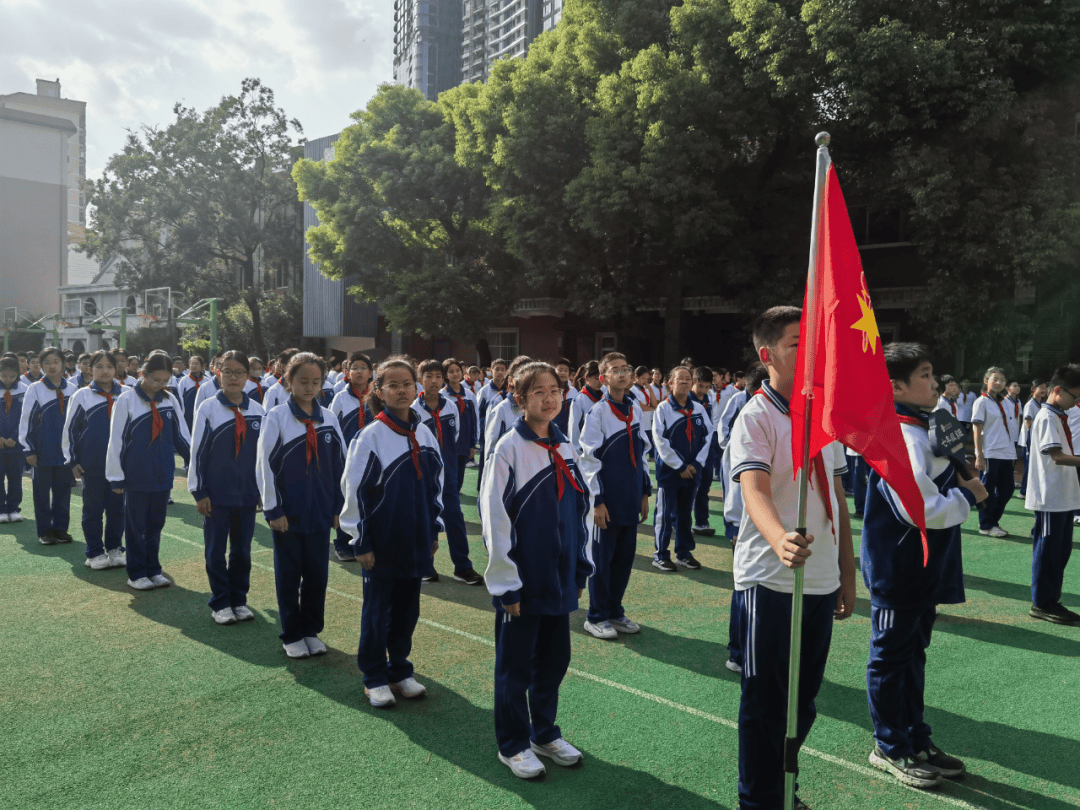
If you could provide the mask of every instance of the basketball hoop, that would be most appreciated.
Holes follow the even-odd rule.
[[[69,322],[59,321],[56,325],[61,328],[71,328],[74,324]]]
[[[158,316],[153,314],[147,313],[140,313],[138,317],[140,318],[144,326],[151,323],[155,323],[159,320]]]

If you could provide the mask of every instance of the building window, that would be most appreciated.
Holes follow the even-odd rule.
[[[72,344],[71,351],[77,355],[85,352],[86,351],[84,342],[81,340],[75,340]]]
[[[85,300],[83,306],[84,314],[92,317],[98,314],[96,303],[94,299],[91,297]]]
[[[126,310],[128,315],[136,315],[136,299],[133,295],[129,295],[126,300],[125,305]]]
[[[612,332],[600,332],[595,335],[596,351],[596,359],[601,359],[609,352],[617,351],[618,342],[616,333]]]
[[[487,338],[492,360],[499,358],[505,359],[508,363],[519,354],[519,329],[500,329],[488,331]],[[480,362],[479,356],[476,362]]]

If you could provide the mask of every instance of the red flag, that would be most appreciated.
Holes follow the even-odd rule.
[[[809,439],[811,460],[834,439],[859,453],[898,495],[921,532],[925,566],[928,557],[923,498],[917,486],[894,405],[892,387],[885,365],[877,324],[849,217],[834,167],[830,164],[818,216],[818,254],[816,258],[816,336],[810,346],[808,322],[811,306],[809,286],[804,301],[793,396],[790,405],[792,421],[792,452],[795,470],[802,466],[804,438],[801,428],[805,418],[807,395],[804,385],[807,351],[814,355],[813,410]]]

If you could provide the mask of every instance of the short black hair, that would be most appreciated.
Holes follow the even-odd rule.
[[[909,384],[912,374],[925,362],[930,362],[930,356],[925,346],[911,342],[893,342],[883,346],[883,353],[888,374],[891,380]]]
[[[639,365],[639,366],[635,368],[634,373],[635,377],[639,377],[644,374],[650,373],[649,368],[643,365]]]
[[[428,359],[418,364],[417,372],[419,376],[429,372],[438,373],[443,376],[443,363],[435,359]]]
[[[1067,364],[1057,368],[1054,373],[1049,384],[1051,389],[1059,387],[1067,389],[1080,389],[1080,365],[1076,364]]]
[[[754,395],[760,388],[764,380],[769,376],[766,368],[761,362],[756,362],[745,375],[745,389],[750,396]]]
[[[713,372],[710,367],[701,365],[693,369],[692,378],[695,382],[707,382],[711,384],[713,380]]]
[[[742,370],[738,370],[733,373],[733,379],[737,380],[740,379],[745,379],[746,372]]]
[[[951,375],[945,374],[938,377],[938,382],[942,389],[949,384],[956,382],[955,378]]]
[[[556,360],[552,365],[556,368],[561,365],[565,366],[572,371],[574,368],[573,364],[565,357],[561,357]]]
[[[5,356],[0,361],[0,371],[12,371],[18,375],[20,367],[18,358]]]
[[[1046,381],[1039,378],[1034,378],[1031,383],[1031,388],[1032,390],[1042,385],[1046,384]]]
[[[776,306],[767,310],[756,318],[752,325],[752,337],[754,349],[758,351],[762,348],[775,346],[783,335],[786,328],[792,323],[800,323],[802,315],[802,308],[791,306]]]

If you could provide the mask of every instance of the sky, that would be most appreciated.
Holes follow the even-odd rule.
[[[36,79],[60,80],[62,97],[87,102],[87,175],[98,178],[111,155],[121,150],[128,131],[147,125],[166,125],[173,120],[172,107],[177,101],[201,111],[216,105],[223,96],[239,93],[244,77],[257,77],[275,92],[275,104],[303,125],[303,136],[312,139],[338,132],[351,123],[349,114],[364,107],[381,83],[392,81],[393,0],[66,0],[0,0],[0,94],[19,92],[36,93]]]

